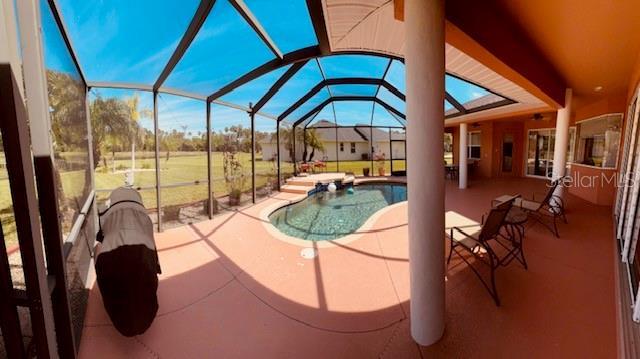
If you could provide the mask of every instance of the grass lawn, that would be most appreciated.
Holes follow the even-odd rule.
[[[169,160],[163,152],[160,161],[160,180],[162,186],[189,183],[177,187],[163,188],[161,194],[162,206],[186,205],[207,199],[207,157],[205,152],[177,152],[169,154]],[[107,158],[106,165],[102,160],[94,173],[98,200],[106,198],[111,190],[124,185],[126,169],[131,165],[130,153],[115,153],[115,164],[111,154],[103,154]],[[136,171],[134,177],[134,186],[143,188],[141,192],[145,206],[150,209],[156,208],[155,171],[155,161],[152,153],[139,152],[136,159]],[[5,167],[0,166],[0,216],[7,246],[11,246],[17,242],[14,218],[8,180]],[[67,200],[67,206],[75,209],[82,206],[85,183],[85,173],[80,170],[60,173],[64,193]],[[212,157],[213,192],[216,197],[223,197],[229,193],[224,180],[223,155],[219,152],[213,152]],[[373,161],[373,168],[370,161],[340,161],[340,163],[328,162],[326,171],[352,172],[359,176],[363,174],[363,168],[371,168],[371,174],[376,176],[379,163]],[[263,187],[270,180],[274,181],[277,171],[273,162],[259,160],[262,156],[258,153],[255,164],[257,189]],[[248,193],[251,189],[251,153],[238,153],[246,178],[244,188]],[[294,165],[283,161],[281,171],[283,178],[291,177]],[[406,165],[405,160],[393,160],[393,170],[404,170]],[[71,227],[72,216],[65,216],[63,228]],[[391,161],[385,161],[384,165],[386,174],[391,172]],[[74,213],[69,207],[65,212]],[[5,157],[0,152],[0,160]],[[195,181],[201,181],[196,186]]]
[[[160,182],[162,187],[180,184],[184,184],[178,187],[163,188],[161,194],[162,206],[188,204],[207,199],[207,157],[205,152],[195,152],[170,154],[168,161],[164,152],[160,158]],[[113,160],[108,159],[106,168],[102,163],[96,170],[95,179],[97,190],[111,190],[125,184],[125,170],[131,166],[130,154],[117,154],[115,162],[115,173]],[[136,159],[136,171],[134,177],[134,187],[155,187],[155,160],[151,158]],[[213,192],[216,197],[228,195],[228,189],[224,181],[223,154],[219,152],[213,152],[212,159]],[[260,160],[258,154],[255,166],[256,170],[256,184],[258,188],[263,187],[269,179],[274,179],[277,174],[274,163]],[[244,191],[251,191],[251,153],[238,153],[238,157],[241,163],[245,176]],[[143,189],[141,192],[145,206],[149,208],[156,208],[155,189]],[[108,192],[99,193],[99,199],[108,196]],[[194,183],[199,180],[199,184]]]

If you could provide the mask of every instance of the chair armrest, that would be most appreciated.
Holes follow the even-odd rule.
[[[461,234],[479,244],[481,244],[480,240],[468,234],[458,227],[453,227],[451,230],[451,237],[453,240],[453,231],[455,230]]]
[[[546,193],[537,192],[533,192],[531,197],[531,201],[536,202],[537,202],[536,198],[536,194],[542,196],[544,198],[546,195]]]

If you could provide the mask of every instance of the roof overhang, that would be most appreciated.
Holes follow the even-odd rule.
[[[483,18],[475,9],[484,14],[494,9],[485,2],[478,2],[463,0],[446,1],[447,20],[446,29],[446,71],[480,85],[494,92],[528,105],[546,106],[558,109],[563,106],[565,86],[551,66],[539,62],[540,66],[535,66],[542,57],[528,42],[521,42],[517,46],[513,44],[521,39],[495,14],[487,14],[488,18]],[[347,2],[340,0],[322,0],[327,32],[332,52],[353,51],[371,51],[400,57],[404,56],[404,41],[405,37],[401,11],[403,1],[369,0],[355,0]],[[508,52],[518,52],[517,56]],[[474,34],[473,38],[466,34]],[[501,25],[489,26],[494,23]]]

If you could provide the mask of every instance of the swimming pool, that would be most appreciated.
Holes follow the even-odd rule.
[[[406,184],[390,183],[382,184],[364,184],[353,187],[353,193],[349,193],[348,189],[337,190],[334,194],[324,191],[313,194],[301,201],[281,208],[273,212],[269,217],[271,223],[282,232],[290,236],[312,241],[332,240],[353,233],[364,224],[369,217],[382,208],[407,199],[407,189]]]

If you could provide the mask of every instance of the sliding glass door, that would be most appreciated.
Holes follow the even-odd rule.
[[[526,175],[530,176],[547,177],[551,177],[553,169],[553,163],[555,140],[555,129],[538,129],[534,130],[529,130],[528,134],[526,168]],[[567,155],[567,164],[573,162],[574,153],[576,129],[572,126],[569,130],[569,137]]]
[[[553,154],[555,142],[555,130],[544,129],[546,130],[530,130],[528,136],[527,165],[527,175],[534,176],[548,177],[552,171]]]
[[[624,137],[624,149],[622,155],[620,177],[618,183],[619,187],[614,211],[617,222],[616,236],[618,240],[618,248],[621,259],[627,266],[627,274],[633,311],[633,320],[640,323],[640,307],[638,303],[640,276],[640,248],[636,245],[640,234],[640,212],[638,208],[640,204],[640,151],[640,133],[638,123],[639,110],[635,98],[629,109]]]

